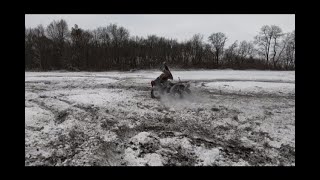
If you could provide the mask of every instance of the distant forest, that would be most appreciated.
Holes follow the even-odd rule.
[[[154,35],[150,35],[146,38],[135,36],[130,36],[129,30],[124,27],[113,24],[92,30],[85,30],[75,25],[70,30],[65,20],[52,21],[47,27],[40,25],[35,28],[25,28],[25,70],[40,71],[58,70],[79,71],[98,71],[115,70],[148,69],[154,69],[159,67],[164,60],[171,68],[195,69],[222,69],[226,68],[237,69],[282,70],[295,70],[295,29],[291,32],[283,32],[280,27],[273,25],[266,25],[260,28],[260,32],[256,35],[252,41],[233,42],[229,47],[224,47],[228,37],[224,32],[214,32],[206,39],[200,34],[196,34],[189,40],[183,42]]]

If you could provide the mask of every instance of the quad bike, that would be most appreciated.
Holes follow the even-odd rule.
[[[169,81],[167,81],[163,83],[161,83],[159,78],[158,78],[155,80],[151,81],[152,90],[151,91],[151,97],[154,98],[159,99],[161,96],[166,94],[171,96],[173,97],[182,98],[186,96],[187,95],[191,94],[190,88],[189,90],[190,84],[187,82],[182,82],[179,78],[179,82],[175,83],[173,83]]]

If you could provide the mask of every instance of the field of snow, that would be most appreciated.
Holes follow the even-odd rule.
[[[150,95],[151,86],[150,82],[162,73],[155,71],[115,72],[25,72],[25,165],[30,166],[42,165],[57,166],[229,166],[295,166],[295,71],[247,71],[225,70],[199,71],[172,71],[174,81],[178,81],[178,77],[183,81],[188,81],[191,86],[192,95],[180,100],[164,97],[160,100],[152,99]]]

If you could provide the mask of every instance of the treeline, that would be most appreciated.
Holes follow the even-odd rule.
[[[70,30],[65,20],[61,20],[50,23],[46,28],[41,25],[35,28],[25,28],[25,69],[43,71],[52,70],[89,71],[122,70],[158,68],[160,64],[165,60],[170,67],[181,68],[204,68],[208,69],[219,68],[246,69],[258,69],[295,70],[295,31],[287,33],[283,33],[280,27],[272,25],[270,26],[263,26],[253,41],[244,41],[240,42],[236,41],[228,47],[224,47],[228,38],[225,33],[219,32],[211,34],[205,42],[202,34],[195,34],[190,40],[182,42],[172,39],[151,35],[146,38],[135,36],[130,36],[129,32],[126,28],[113,24],[92,30],[84,30],[75,25]]]

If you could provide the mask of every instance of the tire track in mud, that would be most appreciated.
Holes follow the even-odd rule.
[[[65,121],[68,114],[68,110],[69,110],[68,108],[63,110],[60,110],[60,111],[45,104],[45,102],[34,99],[33,99],[29,100],[29,101],[33,102],[39,106],[41,108],[50,112],[54,115],[54,119],[55,123],[60,124],[64,122]]]
[[[54,97],[50,97],[43,95],[41,99],[37,99],[29,100],[37,104],[41,108],[46,110],[54,114],[55,118],[55,122],[58,124],[63,123],[66,119],[68,115],[72,115],[74,108],[80,109],[91,115],[91,120],[99,109],[95,108],[92,108],[92,105],[76,104],[61,98]],[[54,151],[49,158],[37,157],[39,158],[26,160],[27,164],[37,161],[43,162],[45,164],[50,165],[54,165],[62,161],[73,159],[79,152],[74,149],[80,145],[84,143],[80,141],[80,144],[75,145],[71,144],[72,151],[65,150],[61,151],[63,152],[54,149],[58,146],[62,146],[63,143],[58,143],[62,142],[69,144],[68,142],[73,142],[74,140],[70,139],[70,141],[66,139],[65,135],[58,135],[58,142],[52,141],[50,141],[47,147],[51,147]],[[62,110],[57,109],[46,104],[45,98],[52,98],[58,101],[64,102],[70,106]],[[111,162],[114,156],[112,152],[106,153],[102,151],[105,156],[105,160],[107,161],[107,164],[101,164],[104,165],[110,165],[115,164],[116,161]],[[100,141],[98,147],[104,148],[106,142]],[[132,88],[137,89],[133,86],[130,86],[126,89],[130,89]],[[110,149],[103,148],[108,152]],[[124,134],[123,132],[118,134]],[[91,164],[95,166],[95,163]],[[122,130],[121,126],[119,129]],[[62,152],[64,155],[61,155]],[[111,157],[111,160],[107,160],[110,159]]]
[[[178,130],[176,131],[171,131],[164,126],[152,126],[148,126],[150,127],[139,129],[141,128],[135,129],[139,132],[152,132],[156,134],[161,138],[174,137],[185,137],[190,139],[191,144],[195,146],[195,147],[199,147],[203,144],[207,149],[219,148],[222,156],[227,160],[233,162],[237,162],[241,159],[248,162],[250,165],[257,166],[262,166],[268,164],[277,164],[277,162],[266,154],[265,150],[254,146],[246,146],[240,141],[238,136],[234,136],[237,138],[232,138],[228,140],[216,137],[213,133],[210,138],[202,132],[202,135],[189,134],[179,133],[182,132]],[[222,128],[222,132],[228,130],[221,126],[215,128],[215,130]],[[292,156],[291,154],[295,154],[290,149],[288,154]],[[193,157],[187,157],[190,159]],[[287,155],[281,155],[284,156],[289,156]],[[196,159],[193,160],[196,161]],[[138,133],[133,133],[136,134]],[[266,148],[268,147],[263,147]],[[193,164],[188,164],[191,165]]]
[[[60,124],[64,122],[69,115],[73,115],[73,111],[76,109],[78,109],[82,110],[86,113],[90,114],[92,120],[93,119],[97,116],[95,114],[99,109],[95,107],[92,106],[94,105],[82,105],[71,102],[63,99],[54,97],[55,98],[50,97],[46,97],[44,98],[49,98],[66,103],[67,105],[68,103],[68,107],[62,110],[57,109],[46,105],[44,101],[42,101],[35,99],[30,99],[29,101],[33,102],[39,106],[39,107],[52,113],[53,115],[54,113],[55,123]]]
[[[83,131],[72,128],[70,131],[63,131],[68,134],[57,134],[59,139],[55,140],[51,140],[44,145],[44,148],[48,148],[53,150],[52,154],[48,157],[45,157],[39,154],[37,157],[29,158],[26,157],[26,165],[35,163],[37,164],[50,165],[48,166],[60,164],[62,163],[66,165],[70,165],[74,164],[73,160],[77,155],[85,151],[81,146],[87,143],[90,143],[87,146],[99,147],[100,141],[99,144],[89,141],[88,135]],[[49,111],[54,114],[55,118],[55,123],[60,124],[64,122],[69,115],[73,116],[73,108],[81,109],[86,113],[91,114],[95,114],[95,110],[91,108],[91,105],[86,106],[82,106],[78,104],[72,105],[75,104],[67,100],[59,99],[54,100],[61,101],[71,106],[63,110],[58,110],[48,105],[43,101],[35,100],[30,100],[41,108]],[[43,127],[40,129],[32,129],[34,130],[38,130],[42,131]],[[90,165],[96,165],[93,161]],[[96,145],[89,145],[93,143]],[[106,165],[105,163],[100,165]],[[94,139],[99,138],[99,136]],[[75,165],[80,165],[76,163]],[[91,118],[93,119],[93,115]]]
[[[259,131],[254,131],[254,128],[258,126],[265,119],[274,115],[268,111],[265,111],[263,115],[248,119],[244,122],[239,122],[238,118],[230,113],[230,109],[226,108],[224,109],[228,111],[227,117],[231,117],[237,121],[241,124],[245,124],[249,121],[250,126],[244,129],[246,131],[253,132],[248,138],[252,140],[256,143],[258,143],[259,147],[248,147],[244,146],[238,138],[243,137],[240,135],[236,135],[237,138],[232,138],[226,141],[227,140],[220,139],[213,135],[217,134],[215,133],[211,134],[211,137],[217,139],[213,141],[203,140],[206,138],[195,138],[191,135],[184,135],[191,139],[195,142],[201,142],[207,145],[212,148],[218,146],[223,147],[222,151],[227,159],[229,159],[234,162],[239,161],[237,160],[242,159],[246,161],[251,165],[257,166],[269,164],[278,165],[278,161],[267,155],[265,150],[261,149],[262,146],[266,149],[271,148],[264,145],[262,140],[266,138],[274,140],[268,133]],[[145,127],[139,130],[142,131],[158,133],[164,132],[171,129],[164,125],[154,125],[152,126]],[[292,147],[288,146],[290,150],[287,150],[288,153],[285,155],[280,155],[280,159],[287,157],[291,157],[291,160],[286,159],[284,164],[288,164],[288,162],[294,163],[294,150],[292,150]],[[218,126],[213,130],[221,129],[225,133],[230,129],[237,129],[234,127],[229,126],[226,130],[226,126]],[[242,130],[236,130],[235,134],[243,134]],[[213,108],[211,109],[215,111],[219,111],[222,109]],[[281,151],[276,148],[270,147],[279,152]],[[235,111],[236,115],[240,113],[239,111]],[[181,133],[181,129],[174,129],[180,131]],[[204,135],[204,137],[209,137],[208,135]],[[258,119],[260,123],[256,122]],[[201,132],[205,132],[203,129]],[[172,121],[175,122],[175,120]]]

